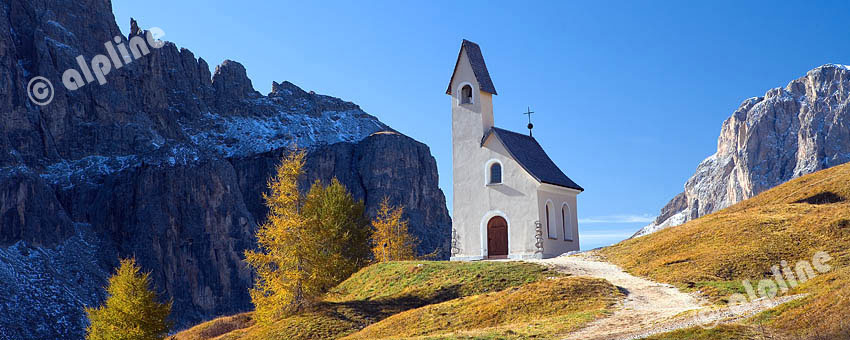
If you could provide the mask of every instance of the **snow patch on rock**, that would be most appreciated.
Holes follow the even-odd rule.
[[[76,224],[77,234],[52,248],[34,246],[20,241],[8,247],[0,247],[0,299],[0,310],[15,311],[0,318],[0,339],[12,339],[23,334],[29,334],[26,338],[35,339],[50,334],[56,339],[83,339],[86,326],[84,308],[94,306],[105,298],[105,291],[91,288],[105,286],[109,273],[98,265],[97,256],[98,248],[96,235],[88,224]]]
[[[204,114],[200,121],[181,123],[181,127],[194,144],[204,150],[212,151],[223,157],[239,157],[266,152],[277,149],[296,145],[304,148],[341,142],[355,142],[387,127],[373,118],[360,118],[365,114],[358,110],[348,110],[346,111],[324,111],[318,116],[306,114],[289,114],[282,112],[274,116],[224,116],[208,112]]]

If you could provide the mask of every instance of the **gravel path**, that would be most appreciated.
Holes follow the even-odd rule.
[[[561,272],[578,276],[586,276],[606,279],[621,290],[626,296],[611,316],[597,320],[584,328],[570,334],[565,340],[627,340],[638,339],[654,334],[706,324],[717,324],[737,321],[801,296],[788,296],[771,300],[760,300],[735,307],[734,312],[727,309],[712,309],[709,303],[695,295],[684,293],[673,286],[634,276],[625,272],[617,266],[599,259],[592,251],[574,255],[542,260],[534,260],[528,261],[549,266]]]

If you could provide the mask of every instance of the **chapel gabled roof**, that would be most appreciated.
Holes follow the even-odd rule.
[[[479,85],[481,91],[497,95],[497,93],[491,79],[482,54],[479,45],[473,42],[464,39],[459,53],[455,67],[446,92],[447,94],[451,95],[452,91],[451,84],[457,70],[457,65],[460,61],[462,54],[465,49],[476,79]]]
[[[482,146],[491,135],[496,135],[509,152],[511,157],[515,160],[533,177],[540,182],[573,189],[583,191],[585,190],[569,178],[559,168],[549,157],[534,137],[494,127],[493,126],[480,142]]]

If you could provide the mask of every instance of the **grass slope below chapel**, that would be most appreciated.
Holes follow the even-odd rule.
[[[516,262],[446,262],[412,261],[377,264],[363,269],[333,289],[312,310],[285,318],[270,325],[253,324],[249,313],[212,320],[175,335],[172,340],[243,339],[335,339],[348,336],[353,339],[408,338],[451,339],[505,339],[548,338],[562,330],[576,328],[607,313],[621,295],[616,288],[603,280],[567,277],[535,264]]]
[[[826,251],[833,259],[829,263],[833,268],[830,272],[820,275],[796,288],[792,293],[809,293],[807,297],[761,314],[755,320],[764,322],[769,326],[797,336],[808,336],[813,334],[830,335],[829,339],[842,339],[829,334],[847,333],[850,316],[850,207],[850,164],[845,164],[795,179],[726,209],[676,227],[670,228],[642,237],[625,241],[599,251],[604,257],[633,274],[676,285],[685,290],[699,291],[719,303],[724,303],[724,297],[734,293],[744,293],[740,280],[748,279],[752,282],[772,278],[771,267],[785,260],[792,265],[801,259],[811,261],[813,254],[819,251]],[[669,339],[689,339],[692,337],[676,336]]]

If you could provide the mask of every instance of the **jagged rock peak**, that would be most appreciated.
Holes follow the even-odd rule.
[[[130,30],[129,34],[131,37],[137,35],[139,35],[144,31],[139,28],[137,21],[133,18],[131,16],[130,23]]]
[[[634,236],[642,236],[664,228],[681,224],[727,207],[797,177],[850,161],[850,66],[838,64],[825,64],[807,72],[805,76],[792,81],[786,87],[770,89],[763,96],[746,99],[732,115],[722,125],[716,153],[699,164],[695,173],[686,183],[683,191],[667,204],[654,222],[640,230]]]
[[[277,96],[294,96],[299,97],[308,96],[308,93],[296,85],[288,81],[283,81],[282,83],[272,82],[272,90],[269,95],[270,97]]]
[[[216,67],[212,80],[212,84],[219,96],[226,96],[231,98],[242,99],[260,96],[259,92],[254,90],[251,80],[248,78],[246,69],[243,65],[235,61],[230,60],[226,60]]]

